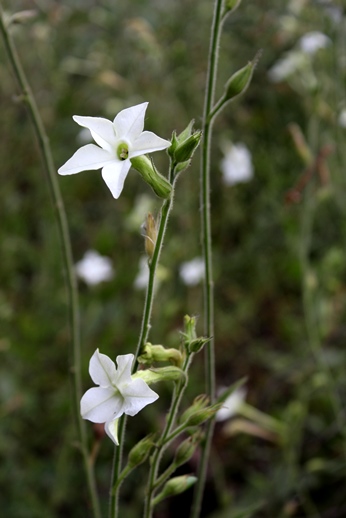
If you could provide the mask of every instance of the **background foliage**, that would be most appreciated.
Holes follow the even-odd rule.
[[[219,94],[229,76],[263,48],[263,54],[247,94],[227,108],[216,122],[212,156],[212,199],[215,264],[217,376],[219,386],[227,386],[247,375],[248,403],[282,421],[288,430],[282,442],[264,431],[261,438],[247,433],[240,419],[236,434],[229,422],[217,424],[203,515],[218,518],[233,516],[284,516],[338,518],[346,515],[345,478],[346,440],[344,407],[345,393],[345,248],[346,240],[345,201],[346,129],[337,123],[345,103],[346,72],[345,19],[340,2],[264,0],[244,3],[225,24],[220,49]],[[0,505],[4,516],[20,518],[86,516],[87,502],[80,459],[73,446],[74,426],[71,416],[67,353],[69,340],[66,313],[66,297],[59,244],[47,188],[33,131],[4,52],[0,45],[1,202],[0,337],[1,372]],[[65,162],[80,145],[79,130],[70,118],[74,114],[112,118],[122,108],[149,100],[146,128],[168,139],[173,129],[181,131],[193,117],[199,127],[202,111],[212,7],[212,1],[179,0],[115,2],[108,0],[31,1],[14,0],[5,2],[8,14],[34,8],[36,16],[13,26],[14,37],[49,134],[57,166]],[[119,200],[115,202],[96,171],[59,179],[68,215],[76,262],[91,248],[112,259],[116,274],[112,281],[92,287],[80,282],[85,389],[91,385],[87,372],[89,358],[96,347],[113,357],[134,349],[139,330],[144,293],[133,286],[144,251],[139,229],[148,208],[155,213],[161,204],[133,170]],[[162,257],[161,279],[153,315],[152,343],[178,344],[183,315],[202,313],[202,286],[185,286],[179,275],[180,264],[200,255],[198,156],[180,179]],[[330,37],[330,45],[310,57],[305,68],[274,84],[268,71],[292,49],[297,49],[300,36],[317,29]],[[252,153],[255,175],[251,182],[230,187],[223,183],[220,167],[223,141],[244,142]],[[327,144],[333,152],[315,163],[329,172],[323,184],[318,167],[294,204],[288,194],[307,169],[288,129],[290,122],[298,124],[315,159]],[[170,387],[159,386],[160,402],[128,422],[127,439],[129,445],[164,420]],[[146,469],[139,470],[124,487],[127,517],[139,517]],[[106,507],[112,443],[106,438],[101,444],[97,466],[98,482]],[[189,494],[158,507],[158,517],[166,517],[188,514]],[[190,399],[204,391],[202,356],[196,359],[191,375]],[[154,157],[159,170],[165,171],[168,160],[163,152]],[[196,459],[183,471],[193,472]],[[241,515],[237,511],[254,508]]]

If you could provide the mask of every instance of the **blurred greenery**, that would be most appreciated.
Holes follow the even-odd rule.
[[[228,106],[215,123],[211,169],[216,311],[217,385],[228,386],[247,375],[248,403],[286,424],[284,440],[252,434],[246,429],[231,433],[224,423],[217,423],[202,517],[307,517],[340,518],[346,515],[345,346],[346,276],[346,176],[346,128],[339,123],[341,111],[346,108],[346,16],[341,1],[267,0],[244,2],[225,23],[220,48],[219,95],[230,75],[253,58],[258,49],[264,49],[250,88],[243,97]],[[20,97],[4,48],[0,45],[1,202],[0,335],[1,376],[0,479],[0,506],[3,516],[21,518],[86,517],[89,507],[81,460],[74,446],[75,430],[71,413],[68,362],[69,334],[62,258],[51,203],[30,119]],[[29,9],[35,12],[24,23],[12,24],[13,37],[43,117],[58,169],[81,144],[80,130],[70,117],[75,114],[113,118],[120,109],[149,100],[146,128],[168,139],[174,129],[181,131],[193,117],[200,128],[213,2],[205,0],[118,1],[104,0],[9,0],[3,3],[7,15]],[[80,280],[84,388],[91,387],[87,364],[96,347],[112,357],[135,349],[145,292],[133,287],[144,248],[139,229],[148,208],[156,214],[161,203],[132,169],[120,198],[115,202],[97,171],[58,179],[66,206],[76,263],[91,248],[112,259],[115,271],[113,280],[92,287]],[[185,313],[201,315],[199,327],[203,334],[203,285],[186,286],[179,275],[180,264],[200,255],[199,171],[197,155],[190,169],[180,177],[162,256],[162,274],[153,313],[151,342],[177,346]],[[300,36],[316,30],[328,35],[329,45],[308,56],[309,66],[275,83],[268,73],[277,62],[298,46]],[[255,174],[250,182],[226,187],[220,169],[223,141],[244,142],[251,151]],[[171,387],[159,386],[160,400],[129,421],[126,435],[128,446],[163,423]],[[143,466],[124,485],[125,518],[140,517],[146,473]],[[297,145],[288,130],[289,123],[298,124],[313,157],[311,179],[300,190],[296,203],[287,195],[307,173]],[[106,514],[113,444],[106,437],[102,442],[96,466],[98,485]],[[159,505],[156,517],[188,516],[191,492]],[[204,389],[203,355],[195,359],[185,406]],[[168,162],[164,152],[156,154],[155,163],[163,173]],[[194,472],[198,460],[194,459],[181,472]],[[331,145],[331,153],[324,159],[320,150]]]

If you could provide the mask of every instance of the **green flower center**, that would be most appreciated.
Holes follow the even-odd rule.
[[[127,144],[123,142],[122,142],[118,145],[117,150],[117,155],[119,159],[123,161],[127,159],[128,159],[128,155],[129,153]]]

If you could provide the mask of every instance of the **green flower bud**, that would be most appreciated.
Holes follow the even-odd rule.
[[[172,158],[173,158],[175,150],[176,149],[178,145],[178,141],[176,133],[174,130],[172,134],[171,145],[167,150],[168,155]]]
[[[185,475],[181,476],[175,477],[167,481],[163,488],[162,492],[154,499],[154,505],[158,504],[159,502],[168,497],[179,494],[185,491],[195,484],[197,480],[197,477],[189,475]]]
[[[242,0],[226,0],[225,3],[225,14],[227,13],[234,12],[239,6]]]
[[[185,423],[186,427],[194,426],[198,426],[202,424],[206,421],[213,417],[217,411],[221,408],[222,408],[222,404],[216,404],[203,409],[199,410],[195,412],[189,417]]]
[[[138,363],[151,364],[155,362],[164,362],[168,361],[173,364],[177,366],[181,366],[183,362],[183,357],[180,351],[174,348],[167,349],[160,345],[152,345],[149,341],[145,345],[141,354],[138,358]]]
[[[209,397],[205,395],[201,394],[194,399],[193,403],[181,416],[179,420],[180,424],[185,422],[195,413],[207,407],[209,403]]]
[[[178,447],[176,451],[175,456],[173,463],[175,467],[180,466],[188,462],[194,453],[201,439],[202,435],[199,431],[187,439],[182,442]]]
[[[147,459],[154,444],[153,440],[154,434],[150,434],[137,443],[130,451],[128,457],[128,468],[132,469],[141,464]]]
[[[193,131],[194,119],[192,119],[186,128],[181,132],[177,138],[178,144],[181,144],[192,135]]]
[[[131,158],[131,163],[134,168],[139,172],[142,177],[152,188],[157,195],[162,198],[169,198],[172,190],[172,186],[165,177],[164,177],[158,172],[153,163],[146,155],[142,155],[137,157]]]
[[[197,338],[196,329],[197,320],[196,317],[190,317],[189,315],[185,315],[184,318],[184,335],[186,339],[187,342],[191,342]]]
[[[174,366],[166,366],[168,367],[146,369],[137,371],[136,373],[132,375],[132,379],[140,378],[144,380],[148,385],[161,381],[177,381],[186,376],[184,371],[178,367]]]
[[[188,348],[189,352],[193,353],[197,353],[201,351],[205,344],[206,345],[209,341],[210,343],[211,338],[201,337],[200,337],[193,340],[190,343],[189,341]]]
[[[155,219],[153,215],[149,212],[146,217],[146,218],[141,227],[143,234],[142,234],[145,239],[145,251],[149,259],[152,259],[154,252],[156,243],[157,235],[157,227]]]
[[[228,101],[241,94],[245,92],[245,91],[249,85],[252,78],[253,72],[258,62],[261,53],[257,53],[254,60],[250,61],[246,66],[234,73],[228,81],[225,86],[224,101]]]
[[[199,145],[202,135],[202,131],[196,131],[189,137],[185,141],[178,145],[175,151],[174,155],[174,159],[176,163],[180,163],[185,162],[191,159],[195,151]]]

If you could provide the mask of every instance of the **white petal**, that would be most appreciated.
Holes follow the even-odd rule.
[[[102,176],[106,184],[110,190],[114,198],[117,199],[120,195],[123,189],[124,182],[131,166],[130,160],[122,161],[118,160],[102,168]]]
[[[141,378],[134,380],[122,390],[122,394],[125,399],[124,409],[124,413],[131,416],[135,415],[147,405],[152,403],[157,400],[159,396],[152,390],[149,387]]]
[[[97,170],[109,164],[114,161],[114,157],[108,152],[93,144],[89,144],[80,148],[76,152],[57,172],[61,175],[68,175],[78,173],[87,170]]]
[[[105,423],[105,430],[107,434],[113,442],[117,445],[119,445],[118,436],[118,418],[115,418]]]
[[[123,110],[115,117],[114,122],[113,122],[117,138],[127,138],[131,141],[135,140],[139,136],[143,130],[144,126],[144,121],[145,113],[149,102],[146,102]]]
[[[132,383],[131,373],[134,356],[133,354],[129,354],[125,355],[121,355],[117,356],[116,361],[118,367],[116,373],[115,381],[114,382],[117,387],[121,390],[122,385],[127,385]]]
[[[112,122],[106,119],[97,117],[73,116],[73,120],[81,126],[86,128],[90,130],[93,137],[96,143],[100,145],[104,150],[111,151],[114,147],[115,141],[116,139],[115,134],[114,127]]]
[[[114,388],[109,388],[93,387],[86,392],[83,396],[80,403],[80,409],[82,417],[96,423],[103,423],[115,417],[120,413],[120,416],[123,412],[123,404],[124,402],[120,394],[116,395]]]
[[[171,142],[161,138],[152,132],[144,131],[133,143],[132,141],[129,151],[129,158],[130,158],[157,151],[162,150],[168,148],[171,144]]]
[[[99,352],[99,349],[97,349],[91,358],[89,364],[89,373],[94,383],[103,387],[110,387],[116,376],[116,370],[115,363],[106,355]]]

